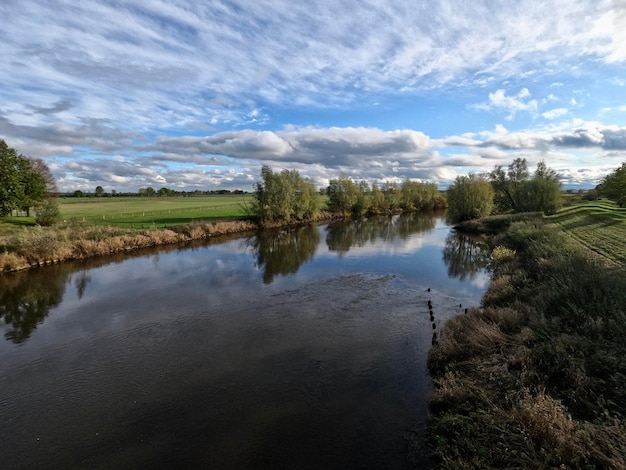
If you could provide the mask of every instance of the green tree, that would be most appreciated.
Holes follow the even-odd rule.
[[[376,181],[372,182],[371,195],[371,212],[375,214],[381,214],[387,212],[388,208],[385,201],[385,196],[381,189]]]
[[[543,160],[538,163],[537,168],[532,179],[529,184],[530,188],[529,195],[530,204],[529,211],[541,211],[547,214],[554,214],[562,205],[562,198],[561,185],[558,174],[555,170],[548,168]]]
[[[19,209],[26,212],[30,217],[30,210],[34,205],[42,203],[47,198],[47,183],[44,176],[33,168],[33,164],[31,160],[20,155],[18,159],[18,169],[21,188],[21,196],[18,202]]]
[[[498,164],[490,174],[490,180],[495,193],[494,203],[500,212],[517,212],[540,211],[550,214],[556,212],[561,205],[561,186],[558,174],[555,170],[548,168],[544,161],[540,161],[532,178],[528,169],[526,159],[516,158],[509,166],[507,172]]]
[[[261,171],[262,181],[256,184],[254,212],[262,223],[275,222],[308,221],[312,219],[319,210],[320,206],[320,196],[312,181],[302,178],[297,170],[284,170],[277,174],[268,166],[263,166]]]
[[[41,159],[32,159],[17,153],[15,149],[10,148],[4,140],[0,140],[0,216],[5,216],[15,209],[26,211],[30,216],[30,209],[34,206],[40,204],[50,195],[56,193],[56,185],[53,177],[47,165]]]
[[[449,208],[448,211],[448,216],[452,221],[457,222],[482,217],[490,214],[493,208],[494,202],[494,191],[492,185],[483,177],[471,173],[466,176],[458,176],[448,190],[447,196]]]
[[[600,186],[601,194],[615,201],[622,208],[626,203],[626,162],[623,162],[621,166],[606,176],[603,180]]]
[[[0,217],[11,214],[11,211],[18,208],[19,203],[23,198],[23,187],[20,180],[19,167],[20,158],[15,149],[10,148],[4,140],[0,140]]]
[[[332,211],[344,213],[351,213],[358,199],[357,187],[353,181],[348,177],[342,174],[339,178],[331,180],[327,190],[329,198],[329,206]]]
[[[95,195],[99,197],[102,197],[104,194],[104,189],[102,186],[98,185],[95,189]]]

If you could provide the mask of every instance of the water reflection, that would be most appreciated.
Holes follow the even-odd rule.
[[[330,251],[336,252],[341,256],[345,254],[354,246],[361,246],[378,239],[389,241],[399,238],[404,239],[413,234],[430,230],[435,227],[436,219],[434,214],[410,213],[401,215],[374,217],[367,219],[339,221],[328,226],[326,242]]]
[[[248,239],[246,245],[253,249],[257,257],[257,267],[263,269],[263,280],[264,284],[270,284],[277,275],[287,275],[296,272],[303,263],[313,259],[321,238],[318,229],[313,226],[304,226],[293,229],[276,231],[272,230],[260,231],[255,236]]]
[[[20,273],[10,276],[0,277],[0,317],[3,321],[5,331],[4,335],[6,339],[18,344],[27,340],[40,323],[46,318],[51,308],[61,303],[63,296],[66,282],[71,274],[58,266],[42,271],[27,273]],[[84,291],[88,280],[84,279],[78,284],[79,290]]]
[[[443,258],[448,268],[448,273],[450,277],[456,277],[464,281],[468,276],[472,280],[475,275],[485,269],[489,263],[489,258],[490,252],[487,244],[479,237],[452,231],[446,239],[445,246],[443,253]]]
[[[341,257],[357,246],[361,247],[380,239],[389,242],[399,239],[405,240],[415,234],[429,231],[435,228],[437,217],[431,214],[406,214],[401,215],[374,217],[367,219],[338,221],[323,228],[306,226],[284,230],[264,230],[244,240],[244,246],[253,250],[256,265],[262,272],[263,283],[271,284],[277,276],[286,276],[297,272],[303,264],[313,260],[319,248],[322,229],[326,232],[326,244],[329,251]],[[81,263],[68,263],[0,277],[0,318],[4,322],[5,338],[17,344],[26,341],[47,316],[50,309],[62,301],[66,285],[74,286],[78,301],[82,299],[91,281],[90,269],[112,263],[121,263],[130,258],[153,255],[154,270],[158,269],[159,254],[177,250],[198,249],[220,242],[213,240],[182,245],[165,246],[158,249],[142,250],[126,255],[121,254],[89,260]],[[468,276],[471,280],[488,265],[489,253],[486,244],[479,239],[452,231],[445,241],[443,257],[449,276],[465,280]]]
[[[415,214],[259,233],[254,237],[243,236],[162,247],[0,277],[0,315],[8,341],[0,341],[0,401],[3,405],[3,459],[22,468],[217,468],[380,468],[405,470],[409,467],[403,435],[426,419],[431,386],[425,367],[433,331],[426,300],[435,302],[438,323],[458,313],[458,304],[474,305],[482,294],[484,285],[448,277],[468,260],[484,260],[465,239],[448,238],[449,229],[440,218]]]

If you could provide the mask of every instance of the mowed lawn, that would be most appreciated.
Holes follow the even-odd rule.
[[[67,221],[73,220],[82,221],[95,224],[133,228],[142,228],[150,225],[165,226],[184,224],[196,221],[229,220],[247,218],[254,198],[252,194],[242,194],[234,195],[228,194],[185,197],[107,197],[59,198],[59,206],[62,220]]]
[[[603,199],[563,209],[556,214],[550,217],[555,222],[567,233],[585,246],[617,264],[625,265],[626,261],[626,208],[620,208],[612,201]]]

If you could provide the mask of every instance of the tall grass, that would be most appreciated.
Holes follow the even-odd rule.
[[[444,327],[438,344],[430,352],[429,363],[436,385],[429,428],[429,439],[439,468],[626,468],[626,347],[623,338],[626,327],[626,281],[624,271],[597,263],[580,251],[563,232],[536,219],[511,223],[506,230],[492,237],[491,244],[498,249],[492,282],[479,308],[452,319]]]
[[[14,271],[36,266],[68,260],[81,259],[141,248],[187,241],[252,230],[256,229],[256,225],[249,221],[220,221],[181,225],[166,229],[154,228],[139,230],[133,230],[114,227],[92,226],[79,223],[70,223],[51,228],[31,227],[11,232],[0,239],[0,272]]]

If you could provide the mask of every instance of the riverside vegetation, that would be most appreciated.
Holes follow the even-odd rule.
[[[63,221],[51,227],[31,226],[32,219],[25,217],[9,218],[0,223],[0,272],[14,271],[67,260],[81,259],[145,247],[184,242],[192,240],[285,225],[316,223],[344,217],[445,208],[446,201],[434,184],[406,181],[401,184],[386,183],[381,189],[375,182],[371,187],[365,182],[356,183],[346,177],[332,180],[329,187],[321,193],[316,191],[312,182],[301,177],[297,171],[287,169],[275,174],[269,167],[263,167],[261,182],[257,184],[254,195],[159,198],[55,198],[61,200],[59,213]]]
[[[561,211],[550,217],[534,214],[504,215],[465,223],[462,228],[487,233],[492,250],[492,280],[480,306],[447,322],[438,344],[431,351],[428,364],[437,385],[432,401],[428,432],[437,468],[451,469],[468,468],[626,468],[626,346],[622,340],[626,325],[626,278],[624,274],[624,234],[626,230],[626,214],[611,203],[599,201]]]

